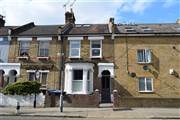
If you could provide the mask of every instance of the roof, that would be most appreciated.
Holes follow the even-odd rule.
[[[59,26],[60,27],[63,25],[36,25],[36,26],[22,32],[17,35],[20,36],[34,36],[49,35],[57,35],[59,30]]]
[[[151,34],[156,33],[180,33],[180,24],[172,23],[167,23],[165,24],[118,24],[116,25],[117,29],[116,28],[115,32],[121,34],[126,33],[133,34],[142,33],[140,34],[153,33]]]
[[[109,30],[108,29],[108,25],[106,24],[77,24],[69,31],[69,35],[81,35],[96,34],[110,34]]]
[[[108,24],[77,24],[73,26],[67,25],[34,25],[34,23],[28,23],[28,24],[21,26],[9,26],[1,27],[0,30],[0,36],[8,36],[8,29],[11,29],[12,31],[12,35],[17,36],[49,36],[56,35],[60,34],[59,28],[63,28],[61,32],[64,31],[63,33],[67,35],[87,35],[106,34],[110,34],[108,27]],[[180,24],[174,23],[166,23],[164,24],[116,24],[115,27],[115,33],[118,34],[157,34],[165,33],[170,34],[180,34]]]

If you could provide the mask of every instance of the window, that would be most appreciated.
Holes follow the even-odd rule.
[[[34,81],[35,79],[35,72],[29,72],[29,75],[28,80],[30,81]]]
[[[43,72],[41,73],[41,77],[40,81],[42,86],[46,86],[47,78],[47,72]]]
[[[87,75],[87,86],[88,84],[87,88],[88,86],[87,90],[90,91],[91,87],[90,89],[91,84],[90,77],[90,70],[88,70]]]
[[[74,40],[70,41],[70,49],[69,47],[70,53],[70,57],[80,58],[80,47],[81,41],[77,40]]]
[[[140,49],[138,50],[137,51],[137,59],[138,63],[151,63],[151,50],[149,49]]]
[[[83,70],[73,70],[73,74],[72,87],[73,92],[81,92],[83,88]]]
[[[139,92],[152,92],[153,90],[153,82],[152,78],[142,77],[140,77],[139,80]]]
[[[20,45],[19,54],[21,56],[28,56],[29,50],[29,43],[31,42],[27,41],[20,41]]]
[[[40,41],[39,44],[39,57],[48,57],[49,53],[48,46],[49,48],[49,41]]]
[[[0,63],[3,62],[1,54],[1,48],[0,51]]]
[[[42,86],[46,86],[47,80],[47,78],[48,72],[46,72],[40,71],[40,77],[38,81],[40,82]],[[28,76],[28,80],[31,81],[32,81],[36,80],[35,73],[35,71],[30,71]]]
[[[97,58],[102,57],[102,51],[101,53],[102,49],[101,51],[102,45],[101,46],[102,41],[100,40],[91,40],[91,53],[90,51],[91,55],[92,58]]]

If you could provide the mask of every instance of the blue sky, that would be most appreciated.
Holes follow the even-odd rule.
[[[76,1],[73,6],[74,11],[76,19],[76,23],[107,23],[110,17],[114,17],[116,23],[174,23],[178,19],[180,19],[180,0],[75,0]],[[74,0],[0,0],[0,14],[6,16],[6,25],[20,25],[25,24],[32,21],[36,24],[64,24],[64,18],[65,8],[63,8],[63,5],[68,2],[66,10],[69,10],[71,4]]]

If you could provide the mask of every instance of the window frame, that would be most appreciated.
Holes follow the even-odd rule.
[[[152,77],[139,77],[138,80],[138,90],[140,93],[144,93],[142,92],[146,93],[150,93],[154,92],[153,81],[154,81]],[[142,80],[144,80],[145,86],[144,85],[145,90],[140,90],[140,80],[141,78],[145,78]],[[151,86],[152,90],[148,90],[147,87],[147,79],[150,79],[151,81]]]
[[[41,87],[43,86],[46,86],[47,88],[48,82],[48,76],[49,70],[39,70],[40,74],[39,83],[40,81]],[[46,73],[47,74],[46,83],[45,85],[43,84],[42,83],[42,73]],[[36,70],[27,70],[28,76],[28,81],[30,81],[29,79],[30,75],[29,77],[30,73],[34,73],[35,75]],[[30,80],[32,81],[36,81],[36,79],[34,75],[34,80]]]
[[[76,93],[74,94],[79,93],[83,92],[83,78],[84,70],[82,69],[73,69],[72,72],[73,72],[72,77],[72,82],[71,80],[72,84],[72,93]],[[74,80],[74,71],[77,70],[82,70],[82,80]],[[74,82],[82,82],[82,87],[81,85],[82,89],[79,91],[74,91],[73,81]]]
[[[81,40],[69,40],[69,58],[80,58],[81,54]],[[79,48],[71,48],[72,46],[72,42],[78,42],[79,46]],[[78,50],[78,55],[74,56],[72,56],[72,51],[71,50],[73,49]]]
[[[90,40],[90,58],[102,58],[102,40],[98,40],[100,39],[96,40]],[[92,45],[93,41],[99,41],[100,43],[100,48],[92,48]],[[100,51],[100,55],[99,56],[95,56],[91,55],[94,53],[93,52],[92,53],[93,49],[99,49]]]
[[[30,41],[19,41],[19,56],[22,56],[23,58],[23,55],[21,55],[21,50],[27,50],[27,54],[29,55],[30,47]],[[28,47],[24,48],[22,47],[22,43],[24,43],[28,44]]]
[[[39,41],[38,48],[38,57],[49,57],[49,48],[50,42],[48,41]],[[48,50],[48,55],[47,56],[43,55],[41,55],[41,49],[45,50],[43,51]],[[43,43],[48,43],[48,47],[47,48],[43,47],[42,49],[41,45]],[[44,51],[44,53],[45,53],[45,52]]]
[[[144,48],[146,49],[137,49],[136,53],[137,63],[142,64],[148,64],[152,63],[152,50],[150,49]],[[143,51],[143,56],[144,54],[143,58],[143,61],[141,61],[143,62],[139,61],[139,51]],[[149,54],[149,56],[147,56],[148,52],[147,51],[151,52]],[[146,59],[146,57],[147,57],[147,58]],[[149,58],[150,58],[150,59],[149,60]]]

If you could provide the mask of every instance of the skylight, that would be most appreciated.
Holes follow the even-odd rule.
[[[125,27],[126,32],[136,32],[136,30],[131,27]]]
[[[143,31],[146,32],[153,31],[153,29],[148,27],[142,27]]]

